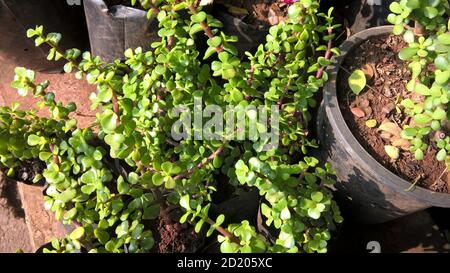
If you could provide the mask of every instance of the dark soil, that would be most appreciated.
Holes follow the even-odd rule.
[[[32,159],[30,160],[26,160],[22,163],[20,167],[16,169],[15,173],[13,177],[10,177],[12,180],[24,183],[30,185],[36,184],[37,185],[42,185],[46,182],[44,181],[46,180],[42,179],[36,183],[33,183],[34,177],[35,179],[36,174],[42,174],[42,173],[46,167],[45,163],[37,159]],[[0,171],[4,172],[2,173],[7,173],[8,169],[4,169]]]
[[[228,12],[244,21],[245,23],[253,25],[274,25],[286,18],[288,5],[284,4],[283,1],[275,0],[248,0],[244,1],[236,0],[217,0],[213,3],[223,6]],[[234,7],[240,8],[246,10],[249,14],[243,14],[239,12],[234,12]]]
[[[406,64],[397,57],[397,53],[406,43],[399,37],[388,35],[382,35],[366,41],[349,53],[338,76],[337,84],[341,110],[349,128],[360,143],[377,161],[393,172],[406,180],[413,182],[417,181],[417,185],[439,192],[450,193],[447,175],[443,173],[445,169],[445,164],[434,159],[438,149],[430,145],[425,155],[424,160],[418,161],[414,159],[414,155],[405,149],[400,149],[400,157],[396,160],[392,159],[385,153],[384,145],[392,145],[392,139],[383,139],[380,132],[377,128],[385,121],[394,123],[401,127],[405,124],[411,124],[411,119],[407,116],[396,111],[395,104],[398,94],[403,98],[412,97],[411,93],[407,91],[406,84],[411,76]],[[359,96],[355,96],[348,85],[348,78],[354,69],[363,69],[367,64],[369,68],[365,70],[374,76],[366,83],[373,88],[366,87]],[[377,122],[377,126],[373,128],[366,127],[366,121],[374,118]],[[363,117],[357,117],[358,113],[354,114],[351,109],[362,112]]]
[[[153,250],[158,253],[193,253],[198,251],[203,245],[203,235],[200,233],[196,233],[193,226],[186,223],[182,224],[179,223],[179,212],[174,218],[174,213],[166,214],[161,213],[155,224],[155,228],[156,232],[154,232],[155,246]]]

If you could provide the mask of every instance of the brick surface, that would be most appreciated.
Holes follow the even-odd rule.
[[[66,234],[66,230],[62,223],[55,219],[53,212],[45,210],[44,205],[44,200],[42,192],[44,188],[36,186],[32,186],[21,183],[18,185],[19,191],[22,201],[25,214],[26,223],[31,241],[31,245],[34,252],[41,246],[54,238],[61,238]]]
[[[8,202],[6,198],[0,198],[0,252],[14,252],[20,249],[26,252],[34,251],[53,237],[60,237],[64,235],[65,231],[62,225],[55,220],[52,212],[46,211],[43,207],[43,201],[42,188],[22,184],[18,184],[18,192],[20,192],[22,203],[17,196],[18,201],[14,203]],[[50,80],[50,86],[48,91],[54,92],[57,100],[61,101],[65,104],[69,102],[75,102],[77,105],[77,114],[74,115],[78,122],[78,127],[88,127],[95,119],[95,112],[90,110],[90,106],[89,95],[95,91],[95,86],[89,85],[83,80],[78,80],[71,74],[64,74],[58,73],[54,74],[38,72],[36,77],[38,82],[45,80]],[[30,94],[26,97],[20,97],[14,89],[9,86],[14,77],[14,68],[21,65],[27,56],[21,55],[15,56],[14,61],[2,52],[0,52],[0,106],[6,106],[10,105],[14,102],[20,102],[20,109],[26,110],[33,109],[38,109],[36,105],[37,100]],[[48,116],[48,111],[45,108],[37,113],[42,116]],[[1,197],[6,194],[6,191],[3,186],[0,190]],[[14,216],[14,211],[21,211],[21,217]]]

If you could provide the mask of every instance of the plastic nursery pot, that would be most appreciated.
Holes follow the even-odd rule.
[[[386,19],[390,12],[389,7],[390,4],[396,0],[347,0],[347,5],[345,8],[345,17],[348,21],[349,27],[352,34],[354,34],[360,31],[373,27],[380,26],[384,25],[388,23]]]
[[[109,62],[119,59],[123,59],[125,50],[129,48],[133,48],[141,47],[145,50],[149,50],[152,42],[159,40],[157,33],[158,30],[156,17],[147,20],[147,13],[143,10],[138,9],[121,5],[116,5],[108,8],[103,0],[84,0],[84,6],[91,47],[91,51],[94,56],[100,56],[104,61]]]
[[[26,38],[26,29],[33,28],[37,25],[45,25],[47,29],[53,32],[57,32],[62,33],[64,37],[61,41],[61,48],[66,49],[76,47],[76,48],[85,49],[88,43],[88,38],[82,6],[71,6],[65,1],[43,0],[17,1],[15,0],[4,0],[0,2],[0,32],[2,35],[0,45],[0,53],[5,60],[13,64],[19,64],[28,68],[39,71],[61,71],[65,62],[49,62],[47,59],[47,52],[43,49],[35,47],[33,40]]]
[[[223,23],[222,31],[228,35],[238,36],[238,42],[232,44],[237,50],[242,57],[246,51],[251,51],[255,49],[264,42],[268,33],[269,27],[263,26],[250,25],[218,8],[214,10],[213,15],[219,20]]]
[[[324,98],[319,113],[317,127],[321,144],[321,148],[319,157],[332,163],[337,173],[336,196],[344,210],[347,209],[352,220],[365,223],[382,223],[432,206],[441,207],[450,207],[450,195],[432,191],[419,187],[415,187],[409,191],[405,191],[410,187],[411,183],[397,176],[379,163],[364,149],[353,135],[347,125],[340,110],[337,95],[337,76],[339,72],[339,68],[347,54],[351,53],[352,49],[371,37],[391,33],[393,26],[382,26],[365,30],[356,34],[342,44],[340,48],[342,56],[333,58],[328,70],[329,80],[324,89]]]

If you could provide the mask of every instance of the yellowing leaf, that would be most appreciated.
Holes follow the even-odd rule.
[[[349,78],[348,77],[348,82],[351,89],[356,95],[360,95],[358,94],[363,90],[366,85],[366,80],[365,73],[361,70],[358,69],[358,70],[353,71],[353,72]]]
[[[387,146],[384,146],[386,152],[390,158],[394,159],[398,159],[399,157],[399,149],[396,147],[389,145],[385,145]]]
[[[365,123],[368,128],[373,128],[377,125],[377,121],[374,119],[370,119],[372,120],[367,120],[366,123]]]

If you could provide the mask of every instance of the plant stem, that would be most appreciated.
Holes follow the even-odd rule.
[[[237,244],[240,245],[240,240],[233,234],[224,228],[220,226],[217,226],[215,229],[224,236],[230,239],[232,242]],[[206,222],[211,225],[215,225],[217,223],[211,219],[209,217],[205,219]]]
[[[113,88],[112,91],[112,96],[113,110],[117,117],[117,126],[121,125],[120,124],[120,111],[119,107],[118,100],[116,93]]]
[[[55,147],[54,143],[50,143],[49,145],[50,147],[51,153],[52,151],[53,159],[54,163],[59,167],[60,165],[60,161],[58,155],[54,154],[54,151]]]
[[[210,27],[203,21],[200,24],[205,33],[208,37],[210,39],[214,38],[214,35]],[[197,15],[198,13],[196,9],[193,5],[189,5],[188,7],[190,11],[193,15]],[[223,51],[224,50],[222,44],[219,45],[215,47],[217,53],[219,53]]]
[[[224,146],[221,146],[209,156],[206,160],[207,161],[202,162],[197,165],[197,168],[200,169],[202,168],[210,162],[216,157],[222,153],[224,149]],[[174,180],[179,180],[185,178],[190,175],[194,172],[195,168],[192,168],[190,169],[184,173],[180,174],[175,177],[174,176]]]
[[[333,39],[329,38],[331,39],[328,42],[327,49],[324,56],[326,60],[330,60],[332,56],[332,53]],[[323,75],[325,68],[326,67],[322,67],[317,71],[316,76],[317,79],[321,79]],[[328,35],[332,35],[332,28],[328,28]]]

